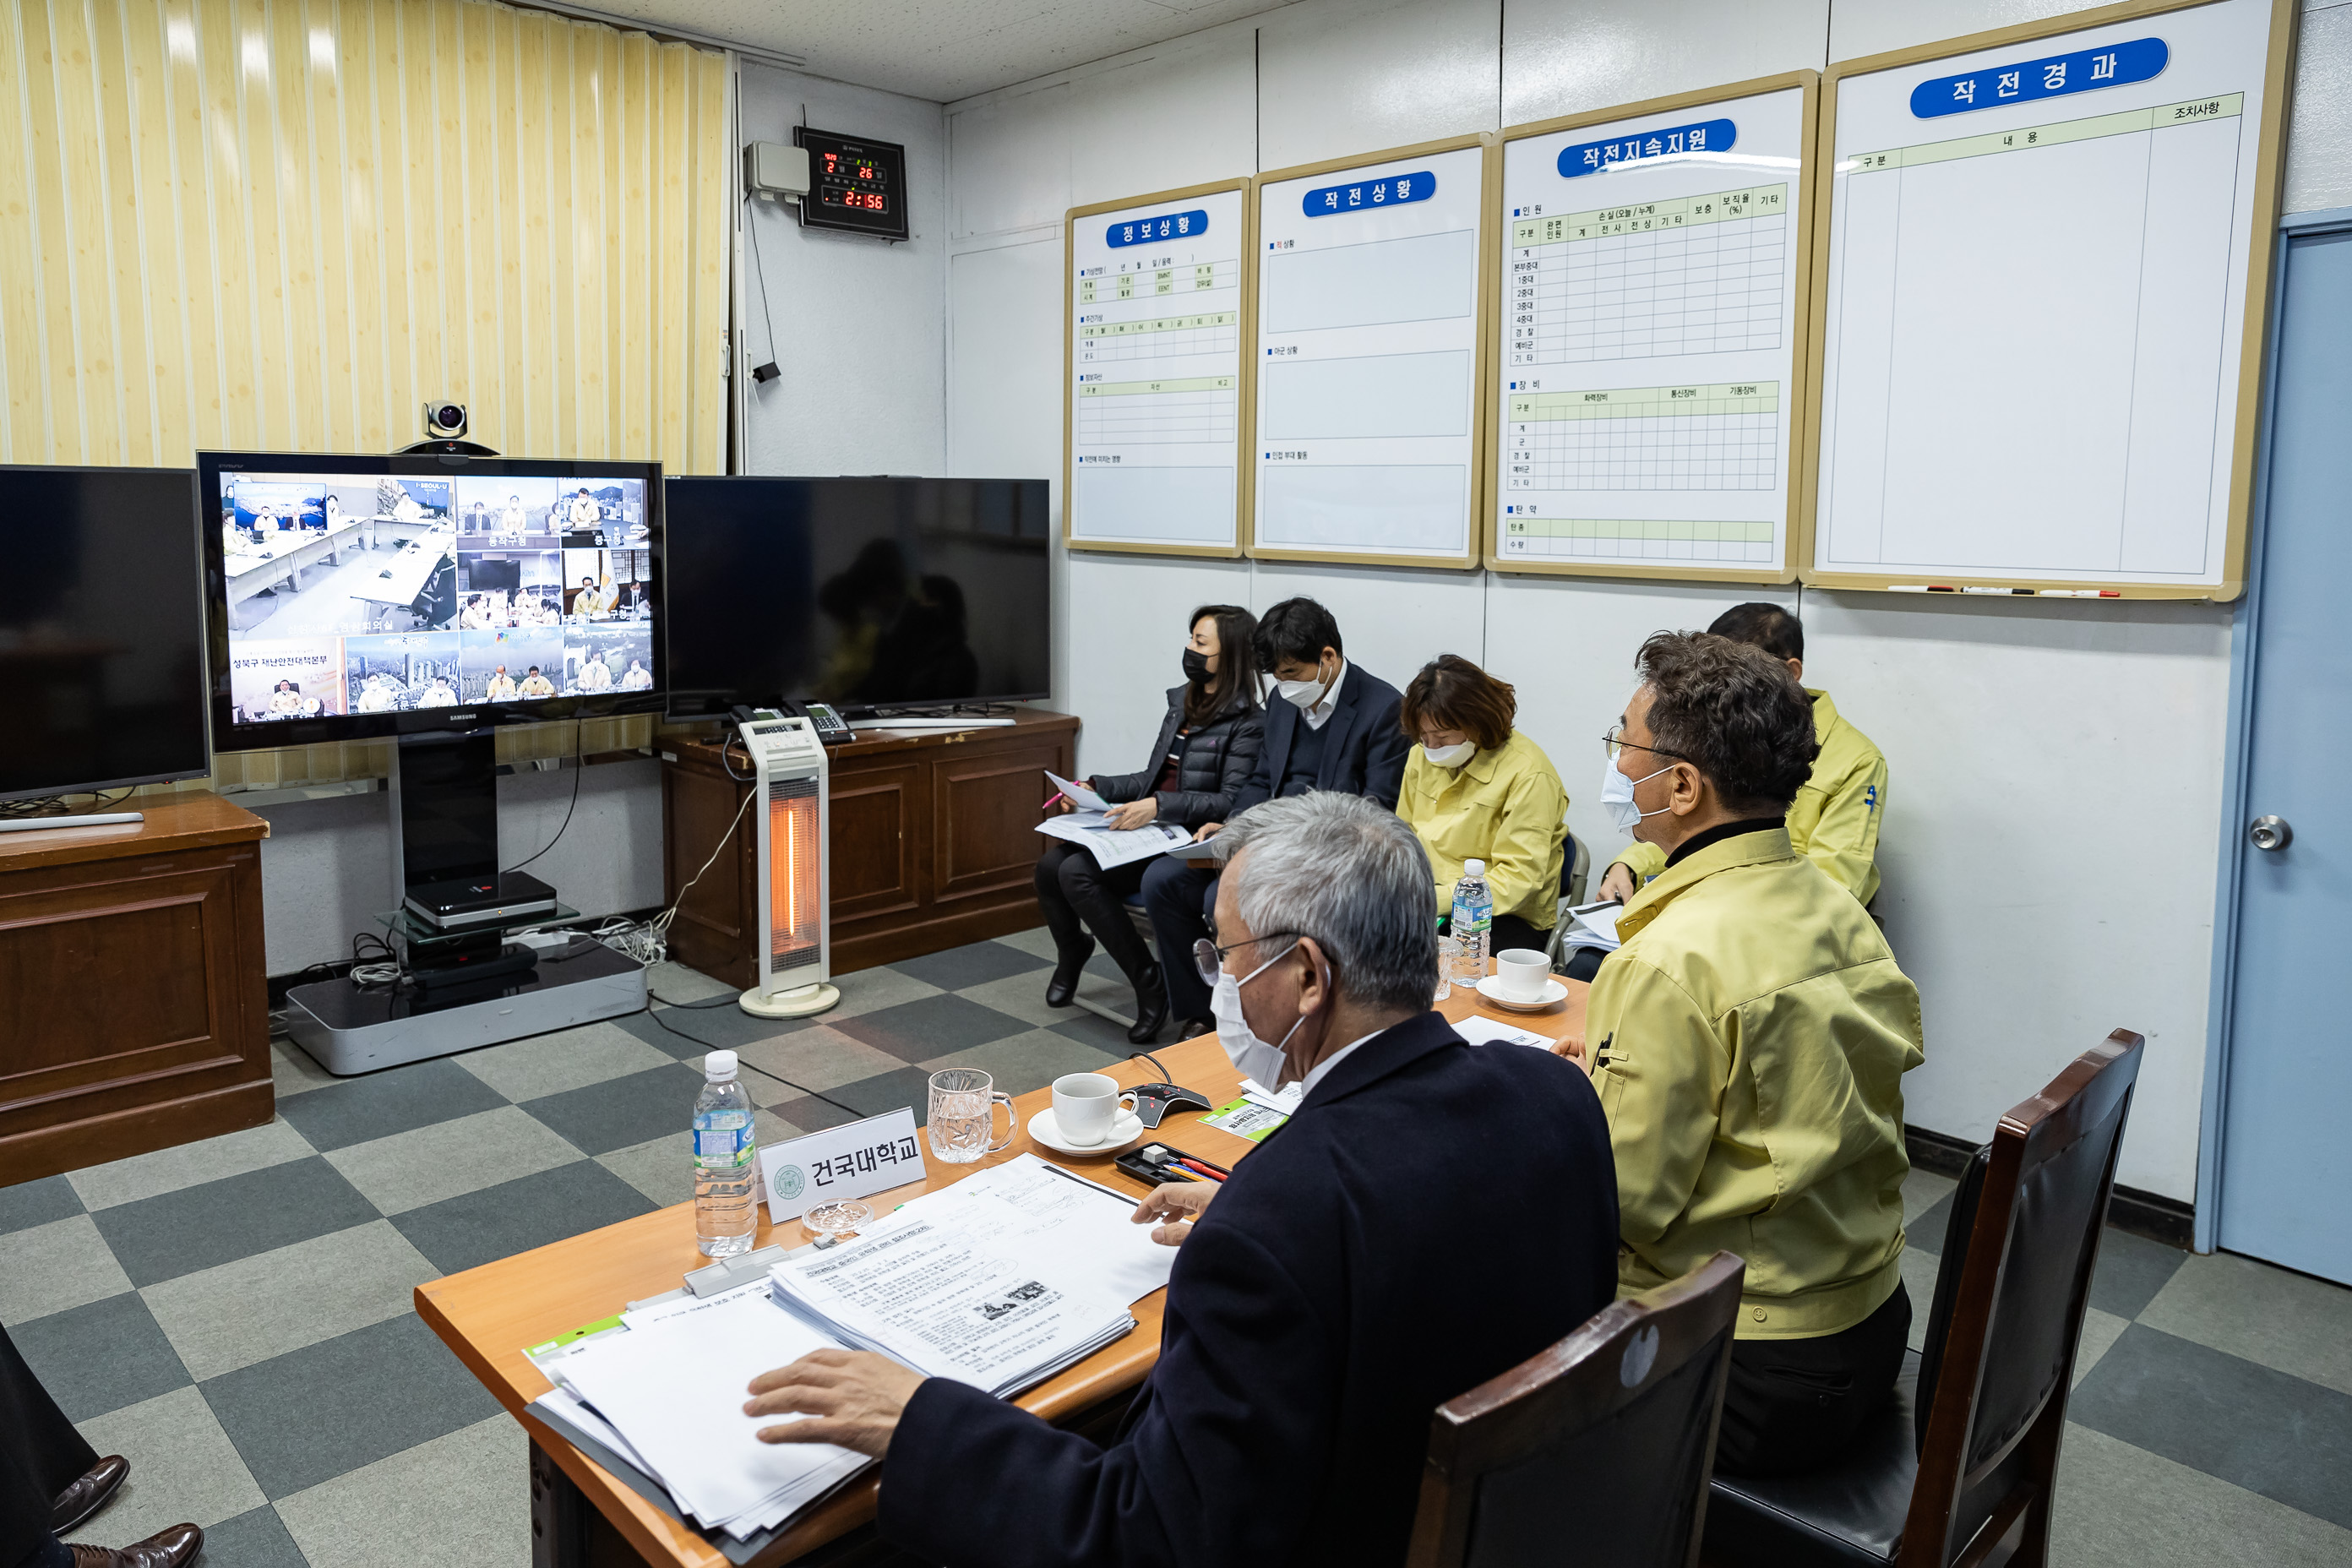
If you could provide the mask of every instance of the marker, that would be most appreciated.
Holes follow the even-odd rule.
[[[1180,1167],[1197,1173],[1213,1182],[1222,1184],[1225,1177],[1204,1164],[1190,1159],[1180,1157],[1172,1162]]]
[[[1926,584],[1888,584],[1886,590],[1891,592],[1925,593],[1931,591]]]
[[[1057,791],[1055,795],[1041,805],[1041,811],[1050,810],[1058,803],[1065,801],[1066,797],[1062,793]]]

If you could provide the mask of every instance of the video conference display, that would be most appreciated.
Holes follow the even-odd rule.
[[[222,471],[219,517],[228,626],[231,721],[256,723],[652,690],[655,681],[652,549],[644,479],[497,475],[436,477]]]

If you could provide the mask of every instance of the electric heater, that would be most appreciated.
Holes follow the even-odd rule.
[[[839,992],[827,982],[829,966],[827,764],[824,747],[810,720],[762,714],[739,727],[754,767],[751,811],[756,821],[756,872],[761,928],[758,934],[758,984],[742,994],[739,1003],[747,1013],[768,1017],[803,1016],[824,1011],[838,1003]]]

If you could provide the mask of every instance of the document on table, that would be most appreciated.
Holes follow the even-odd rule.
[[[1612,952],[1622,944],[1617,931],[1617,920],[1624,909],[1621,901],[1606,900],[1585,906],[1571,908],[1569,911],[1570,924],[1561,933],[1562,949],[1590,948]]]
[[[553,1365],[560,1384],[624,1442],[615,1446],[663,1483],[680,1508],[707,1526],[723,1528],[740,1537],[779,1522],[872,1461],[829,1444],[767,1445],[756,1439],[759,1428],[801,1418],[793,1416],[751,1417],[741,1413],[748,1383],[761,1373],[785,1365],[819,1348],[840,1348],[843,1342],[782,1310],[757,1286],[637,1321],[627,1332],[599,1339]]]
[[[1305,1085],[1303,1080],[1296,1081],[1277,1091],[1266,1088],[1252,1079],[1244,1078],[1241,1082],[1244,1097],[1252,1102],[1287,1116],[1294,1115],[1304,1097]]]
[[[1170,824],[1155,822],[1139,828],[1122,830],[1108,827],[1107,815],[1099,811],[1080,811],[1047,818],[1037,826],[1037,832],[1079,845],[1091,851],[1100,866],[1107,869],[1182,848],[1191,843],[1191,833]]]
[[[963,1230],[953,1209],[926,1215],[910,1205],[831,1249],[803,1248],[771,1269],[771,1284],[777,1300],[823,1330],[932,1375],[951,1378],[1003,1397],[1039,1382],[1132,1330],[1136,1321],[1108,1290],[1080,1287],[1020,1257],[1018,1245],[989,1244]]]
[[[1110,804],[1089,786],[1073,780],[1064,778],[1049,770],[1044,770],[1046,778],[1058,793],[1081,811],[1103,812]]]
[[[1454,1025],[1455,1032],[1473,1045],[1507,1043],[1549,1050],[1556,1042],[1553,1038],[1518,1028],[1482,1016],[1474,1015]]]
[[[1026,1153],[907,1204],[906,1212],[920,1211],[988,1245],[1091,1290],[1130,1303],[1168,1284],[1176,1250],[1150,1240],[1150,1227],[1132,1223],[1137,1201]]]

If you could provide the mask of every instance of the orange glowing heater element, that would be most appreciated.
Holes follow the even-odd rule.
[[[819,805],[812,783],[772,787],[770,803],[770,842],[772,846],[770,934],[772,953],[779,963],[795,956],[812,953],[817,943],[820,866],[814,842]]]

